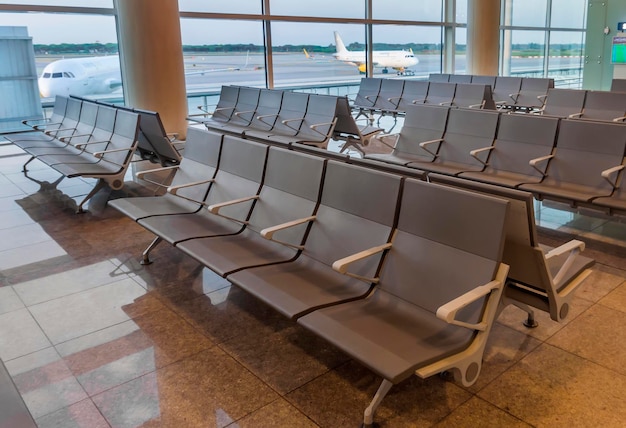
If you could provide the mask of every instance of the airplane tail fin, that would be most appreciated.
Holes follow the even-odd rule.
[[[342,40],[337,31],[334,31],[334,35],[336,48],[336,52],[339,54],[347,52],[347,50]]]
[[[305,48],[303,48],[303,53],[304,51],[305,56],[307,59],[311,59],[312,58]]]

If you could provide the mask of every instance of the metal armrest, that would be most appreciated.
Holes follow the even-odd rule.
[[[70,143],[70,140],[76,137],[88,137],[92,135],[93,134],[78,134],[74,135],[62,137],[59,138],[59,141],[63,142]]]
[[[457,312],[466,306],[489,294],[494,290],[502,287],[502,282],[498,280],[494,280],[486,284],[478,287],[477,287],[458,297],[441,306],[437,309],[436,316],[450,324],[459,326],[474,330],[485,331],[488,326],[486,322],[482,321],[478,323],[468,323],[461,321],[455,319]]]
[[[564,254],[569,253],[568,257],[554,277],[553,282],[554,284],[558,284],[569,268],[573,264],[576,257],[579,254],[586,248],[584,242],[576,240],[572,240],[558,247],[551,250],[545,255],[545,259],[548,260],[553,257],[559,256]]]
[[[209,212],[214,214],[218,214],[221,208],[253,200],[259,199],[258,195],[251,196],[240,198],[233,200],[223,202],[210,205],[208,207]]]
[[[237,116],[241,116],[239,115],[253,113],[256,111],[254,110],[250,110],[246,111],[238,111],[234,113]]]
[[[613,188],[617,187],[616,181],[617,183],[617,175],[616,173],[624,169],[624,165],[619,165],[602,171],[601,175],[605,180],[611,184]],[[614,180],[611,180],[611,174],[615,174]]]
[[[130,151],[133,149],[129,148],[118,148],[120,149],[115,149],[100,151],[93,152],[93,156],[97,157],[98,158],[102,158],[103,155],[110,153],[121,152],[126,151]]]
[[[417,100],[413,100],[412,99],[411,104],[424,103],[425,101],[425,99],[415,99]]]
[[[174,166],[169,166],[140,171],[135,174],[135,177],[139,179],[144,179],[144,176],[149,174],[156,173],[163,171],[166,171],[180,168],[180,165],[172,165]]]
[[[353,263],[384,251],[392,247],[392,243],[387,243],[385,244],[370,248],[335,261],[332,265],[332,268],[339,273],[367,282],[378,283],[379,279],[378,277],[374,278],[370,278],[348,272],[347,270],[349,265]]]
[[[85,149],[85,147],[90,145],[95,144],[110,143],[110,140],[100,140],[98,141],[93,141],[89,142],[79,143],[74,146],[75,147],[79,149]]]
[[[471,150],[470,153],[471,156],[481,163],[486,166],[488,162],[481,160],[478,156],[478,154],[486,151],[490,151],[494,149],[496,147],[494,146],[487,146],[489,147],[484,147],[479,149]]]
[[[59,132],[69,131],[72,131],[76,129],[77,128],[60,128],[62,129],[57,129],[46,131],[44,131],[44,134],[51,136],[52,136],[53,132],[55,137]]]
[[[167,139],[171,142],[174,142],[178,140],[179,134],[180,133],[175,132],[173,133],[166,133],[166,135]]]
[[[548,95],[546,94],[542,95],[538,95],[537,98],[542,104],[542,107],[545,106],[545,103]]]
[[[581,113],[574,113],[569,115],[568,118],[572,119],[575,118],[580,118],[583,114],[583,112],[579,112]]]
[[[554,155],[547,155],[545,156],[533,159],[529,161],[529,165],[533,167],[536,170],[544,177],[546,176],[545,171],[540,170],[537,166],[537,164],[541,162],[546,161],[554,157]]]
[[[208,179],[206,180],[196,181],[173,186],[167,186],[167,192],[172,194],[178,196],[178,191],[182,189],[191,187],[204,184],[211,183],[215,181],[214,179]],[[161,187],[165,187],[166,186],[160,185]],[[157,184],[159,183],[154,183]]]
[[[261,230],[260,234],[263,238],[294,248],[301,250],[305,247],[296,245],[295,245],[278,240],[274,239],[273,235],[277,232],[309,222],[313,221],[317,218],[315,215],[307,217],[287,222],[277,225],[266,228]]]
[[[512,93],[507,95],[514,101],[517,102],[517,100],[520,94],[520,92],[516,93]]]
[[[479,104],[473,104],[468,106],[468,108],[476,108],[483,109],[486,103],[486,100],[484,100]]]
[[[282,120],[281,123],[282,123],[288,127],[296,131],[299,129],[297,128],[292,127],[294,126],[289,125],[289,122],[296,121],[303,121],[304,119],[304,117],[300,118],[295,118]]]
[[[256,116],[256,119],[266,124],[271,125],[273,125],[270,123],[265,121],[265,118],[270,117],[276,117],[279,115],[277,114],[265,114],[267,115],[262,115]]]
[[[452,106],[454,104],[453,101],[448,101],[450,102],[442,102],[438,104],[441,106]]]
[[[394,149],[400,136],[400,134],[398,133],[396,134],[375,135],[373,138],[380,142],[382,144],[392,149]],[[395,137],[394,140],[393,145],[392,145],[388,143],[383,139],[386,137]]]
[[[626,121],[626,116],[622,116],[622,117],[613,118],[612,121],[615,122],[624,122],[625,119]]]
[[[314,124],[310,125],[310,129],[325,137],[329,137],[329,133],[324,133],[316,129],[319,127],[322,126],[328,126],[332,127],[330,128],[332,131],[332,128],[335,124],[337,119],[335,118],[333,121],[324,123]]]
[[[436,143],[440,143],[444,141],[443,139],[437,139],[435,140],[431,140],[419,143],[419,146],[434,157],[435,158],[437,157],[437,153],[432,151],[427,148],[427,146]]]

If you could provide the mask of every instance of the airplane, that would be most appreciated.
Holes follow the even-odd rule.
[[[56,97],[56,95],[67,96],[71,95],[82,96],[93,94],[104,94],[113,92],[121,87],[122,83],[119,58],[116,54],[109,56],[102,56],[64,59],[53,61],[44,68],[38,82],[41,97],[46,98]],[[237,67],[229,67],[217,69],[204,69],[184,72],[186,76],[197,75],[221,71],[233,71],[242,69]],[[246,56],[246,63],[245,68],[249,62]]]
[[[373,51],[373,66],[383,67],[383,73],[388,73],[389,68],[395,69],[399,75],[411,75],[414,73],[406,68],[418,64],[419,60],[413,53],[412,50],[407,51],[403,50],[398,50],[394,51]],[[332,55],[338,60],[346,62],[357,66],[360,73],[366,73],[366,56],[365,51],[348,51],[337,31],[335,31],[334,35],[336,47],[336,53]]]

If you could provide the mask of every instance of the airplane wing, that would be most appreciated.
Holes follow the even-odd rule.
[[[230,67],[226,68],[210,69],[206,69],[191,71],[186,71],[184,76],[202,75],[210,73],[218,72],[231,71],[237,71],[242,70],[238,67]]]

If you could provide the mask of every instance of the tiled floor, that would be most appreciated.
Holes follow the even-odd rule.
[[[164,243],[151,254],[155,264],[142,267],[137,261],[153,236],[111,208],[104,208],[103,197],[92,200],[87,214],[74,214],[74,200],[90,187],[79,179],[63,180],[55,190],[43,182],[58,178],[49,168],[32,163],[30,175],[41,183],[27,179],[19,170],[26,158],[10,147],[0,147],[0,356],[39,427],[125,427],[148,426],[183,427],[239,426],[244,427],[356,427],[381,380],[369,370]],[[492,333],[480,379],[469,389],[437,375],[424,381],[415,377],[394,387],[375,415],[381,427],[555,427],[623,427],[626,417],[626,226],[617,219],[574,214],[544,204],[537,207],[537,222],[543,226],[541,240],[549,245],[565,241],[571,233],[587,241],[587,253],[599,262],[578,292],[568,320],[561,325],[538,313],[539,328],[528,330],[521,323],[524,313],[512,307],[504,311]],[[140,192],[132,184],[127,191]]]

